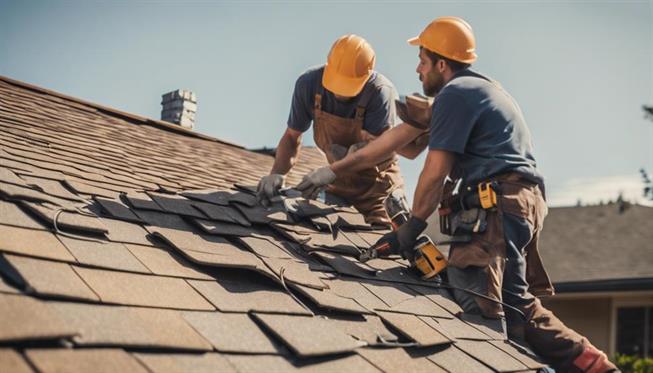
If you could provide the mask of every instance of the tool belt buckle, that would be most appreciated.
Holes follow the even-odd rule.
[[[484,209],[489,209],[493,207],[497,206],[497,200],[496,193],[493,188],[493,182],[482,182],[478,184],[478,193],[481,206]]]

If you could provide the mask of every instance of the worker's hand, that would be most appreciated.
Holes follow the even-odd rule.
[[[284,176],[280,174],[271,174],[261,178],[258,184],[257,189],[257,201],[264,206],[269,206],[271,198],[275,196],[280,194],[280,190],[284,185]]]
[[[429,129],[432,113],[432,100],[418,94],[406,96],[406,101],[404,102],[397,100],[395,102],[398,115],[404,122],[421,129]]]
[[[397,230],[386,234],[373,246],[377,251],[377,257],[386,257],[394,254],[398,254],[413,263],[414,259],[415,247],[418,236],[423,232],[427,225],[425,221],[415,217],[411,217],[406,223],[401,226]]]
[[[301,191],[304,198],[311,199],[315,199],[322,189],[323,189],[328,185],[335,181],[336,177],[335,173],[331,170],[329,166],[325,166],[312,171],[304,176],[301,182],[296,187],[297,190]]]

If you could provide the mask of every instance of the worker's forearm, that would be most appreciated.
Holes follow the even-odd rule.
[[[411,159],[415,159],[418,155],[424,151],[428,144],[428,132],[419,136],[414,140],[409,143],[405,146],[397,151],[398,154],[406,158]]]
[[[391,157],[393,153],[405,146],[419,135],[418,131],[404,123],[385,132],[380,136],[358,151],[351,153],[341,160],[333,163],[331,166],[332,171],[337,175],[356,172],[373,167],[378,164]]]
[[[420,219],[425,220],[435,211],[441,199],[444,180],[444,178],[435,178],[427,176],[423,170],[419,178],[415,193],[413,202],[412,215]]]
[[[281,138],[277,147],[274,164],[270,173],[273,174],[279,174],[284,175],[288,173],[296,163],[300,151],[301,141],[301,137],[296,137],[290,136],[286,133]]]

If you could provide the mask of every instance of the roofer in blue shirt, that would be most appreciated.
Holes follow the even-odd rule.
[[[398,123],[394,103],[397,93],[392,83],[384,76],[374,70],[375,52],[367,41],[356,35],[343,35],[333,44],[326,65],[309,69],[298,78],[295,85],[287,128],[278,145],[273,166],[269,175],[263,177],[258,184],[257,195],[259,202],[265,205],[284,187],[284,177],[294,165],[299,155],[303,133],[308,130],[312,121],[315,144],[325,153],[329,164],[360,148]],[[383,201],[391,194],[397,198],[405,200],[403,193],[403,182],[395,153],[389,151],[382,159],[351,174],[344,172],[331,181],[327,191],[357,208],[365,217],[368,223],[387,225],[390,221],[384,209]],[[404,156],[416,156],[421,150],[411,152],[411,146],[398,150]]]
[[[557,370],[563,372],[609,372],[617,370],[604,353],[597,349],[584,337],[567,327],[539,302],[538,296],[553,295],[553,289],[538,253],[538,239],[547,211],[544,195],[544,183],[532,153],[531,136],[520,108],[512,97],[495,81],[470,69],[470,64],[476,60],[474,36],[470,25],[458,17],[440,17],[429,24],[418,37],[411,39],[409,43],[420,47],[417,70],[425,95],[435,97],[431,110],[408,112],[404,123],[386,132],[367,147],[339,161],[305,175],[302,186],[315,189],[328,184],[338,175],[367,167],[429,131],[429,151],[415,191],[411,218],[396,230],[385,235],[379,242],[388,242],[386,254],[399,254],[412,261],[417,238],[426,228],[426,220],[439,205],[443,233],[467,238],[451,245],[447,270],[448,282],[456,288],[472,290],[485,296],[479,297],[460,290],[454,290],[454,296],[465,312],[479,314],[485,317],[504,320],[509,338],[525,343]]]

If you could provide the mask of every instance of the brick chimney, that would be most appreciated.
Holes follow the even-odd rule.
[[[195,93],[188,90],[183,90],[179,89],[162,95],[162,105],[161,120],[177,124],[185,128],[193,129],[195,122],[195,117],[197,109],[197,101]]]

